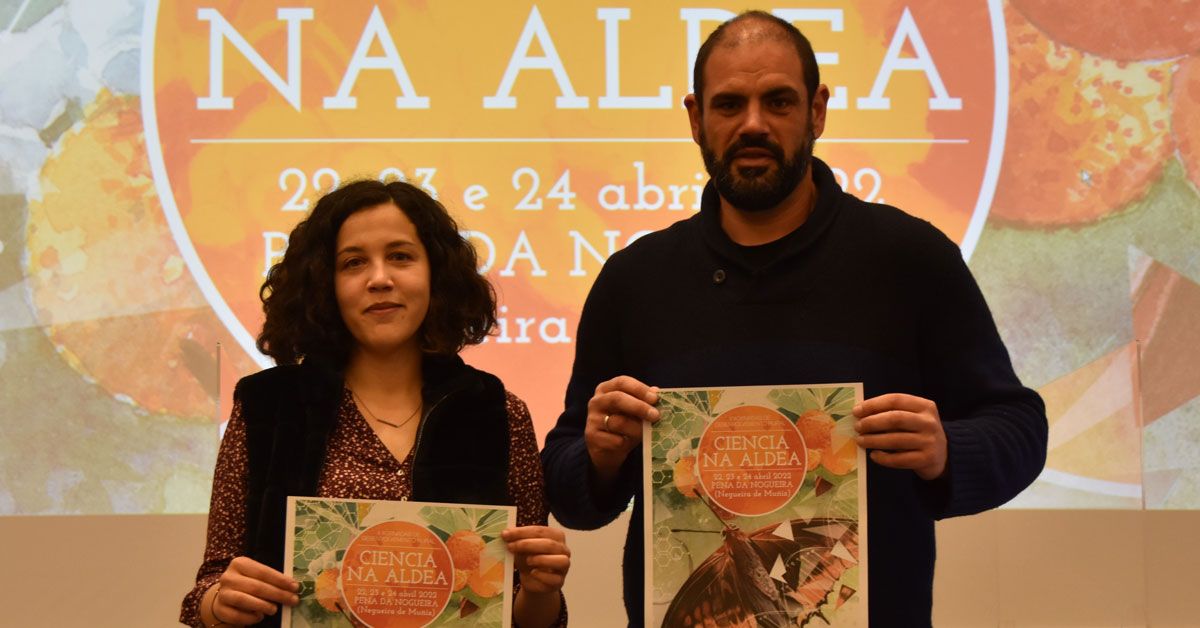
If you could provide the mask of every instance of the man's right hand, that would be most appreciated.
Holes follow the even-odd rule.
[[[620,376],[599,384],[588,404],[588,412],[585,430],[585,440],[590,458],[596,473],[596,479],[602,489],[610,488],[629,453],[641,443],[643,422],[656,422],[659,418],[659,412],[654,406],[658,401],[658,388],[649,386],[629,376]]]

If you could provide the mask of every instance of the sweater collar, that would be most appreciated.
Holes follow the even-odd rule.
[[[810,165],[817,194],[817,200],[812,212],[802,225],[780,239],[762,246],[778,247],[778,253],[764,269],[806,250],[816,242],[837,217],[843,194],[830,168],[820,159],[812,157]],[[699,221],[702,237],[707,246],[721,257],[748,270],[755,270],[749,266],[742,251],[743,247],[731,240],[720,224],[720,198],[711,179],[703,191]]]

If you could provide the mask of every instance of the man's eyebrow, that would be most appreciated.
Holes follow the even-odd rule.
[[[746,98],[742,93],[727,91],[720,92],[714,92],[709,101],[728,100],[741,100]]]
[[[796,87],[784,85],[767,90],[761,97],[765,98],[790,97],[798,97],[801,92]],[[747,99],[747,96],[739,92],[725,91],[713,93],[711,97],[709,98],[710,102],[720,102],[743,101]]]
[[[786,86],[781,86],[768,90],[765,95],[767,97],[773,97],[784,96],[797,95],[801,92],[794,87],[784,85]]]

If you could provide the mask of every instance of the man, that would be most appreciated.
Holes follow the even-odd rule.
[[[641,422],[657,420],[657,387],[684,387],[863,382],[866,400],[854,409],[859,445],[868,450],[869,608],[872,625],[918,626],[930,624],[934,559],[934,519],[993,509],[1013,497],[1037,476],[1045,460],[1047,425],[1041,398],[1019,383],[985,302],[955,245],[932,226],[891,207],[865,203],[841,191],[827,165],[812,157],[813,141],[823,133],[828,98],[809,42],[791,25],[763,12],[747,12],[720,26],[700,48],[695,69],[695,92],[684,101],[710,177],[699,214],[642,239],[611,257],[598,276],[583,308],[565,409],[542,452],[552,512],[565,526],[591,529],[612,521],[634,498],[634,509],[624,555],[625,605],[631,624],[641,625],[643,597]]]

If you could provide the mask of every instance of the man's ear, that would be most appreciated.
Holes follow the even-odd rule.
[[[698,145],[701,143],[700,138],[702,115],[700,104],[695,94],[688,94],[683,101],[688,113],[693,140]]]
[[[828,101],[830,97],[830,92],[828,88],[825,84],[820,84],[817,89],[812,100],[810,112],[812,123],[814,138],[819,138],[823,133],[825,125]]]

